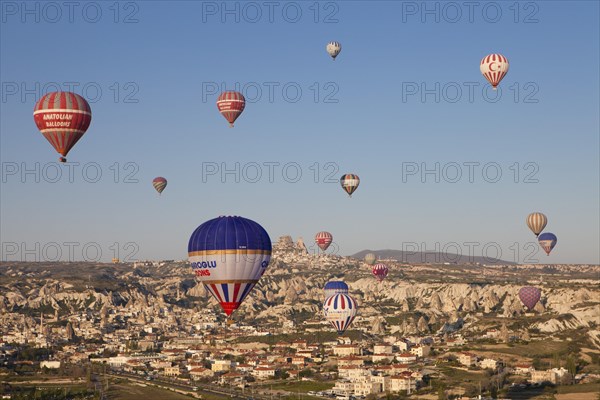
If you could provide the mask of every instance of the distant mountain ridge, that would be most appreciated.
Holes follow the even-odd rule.
[[[349,256],[353,258],[363,259],[367,253],[374,253],[378,259],[393,259],[401,263],[409,263],[416,264],[420,263],[437,264],[460,264],[458,265],[473,264],[500,265],[516,265],[516,263],[499,259],[491,258],[480,256],[462,255],[453,253],[435,252],[416,252],[388,249],[383,250],[364,250]]]

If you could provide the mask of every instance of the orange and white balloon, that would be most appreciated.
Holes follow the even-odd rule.
[[[167,180],[163,177],[157,177],[155,178],[154,178],[152,183],[154,188],[159,194],[160,195],[167,185]]]
[[[526,222],[531,231],[538,237],[541,232],[543,231],[547,224],[547,217],[543,213],[535,212],[528,215]]]

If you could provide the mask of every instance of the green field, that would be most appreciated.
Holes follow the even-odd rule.
[[[439,370],[446,378],[448,381],[457,382],[455,383],[464,382],[478,382],[486,379],[484,374],[473,371],[466,371],[446,366],[439,367]]]
[[[272,386],[272,390],[282,390],[290,392],[297,392],[306,393],[310,391],[319,391],[331,389],[334,385],[334,383],[326,382],[301,381],[299,382],[294,382],[277,384]]]
[[[171,391],[158,388],[151,386],[146,386],[144,387],[136,385],[124,383],[119,383],[121,384],[111,386],[107,392],[109,400],[127,400],[150,399],[173,400],[190,400],[192,397],[179,394]]]
[[[541,341],[531,342],[527,344],[520,344],[512,346],[499,345],[486,345],[475,348],[475,350],[480,349],[486,351],[492,351],[498,353],[508,354],[532,358],[536,357],[545,358],[551,358],[556,354],[564,354],[568,353],[569,345],[573,342]]]
[[[600,383],[587,383],[589,384],[584,384],[566,385],[557,387],[557,391],[559,394],[578,393],[600,393]]]
[[[94,390],[86,388],[85,386],[70,386],[62,387],[54,385],[40,384],[36,384],[34,385],[17,385],[10,387],[3,387],[0,391],[0,393],[5,393],[11,395],[11,398],[17,400],[44,399],[54,399],[59,400],[70,399],[74,400],[81,399],[94,399]]]

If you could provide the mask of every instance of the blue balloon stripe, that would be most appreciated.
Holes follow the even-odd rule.
[[[199,251],[222,250],[237,250],[241,249],[256,250],[272,250],[271,241],[266,231],[258,223],[242,217],[218,217],[202,224],[193,232],[188,245],[188,253]]]
[[[221,284],[221,286],[224,296],[224,300],[225,302],[229,302],[229,295],[228,284],[224,283],[225,284]]]
[[[242,302],[245,298],[249,292],[254,286],[255,285],[251,283],[247,283],[244,288],[239,301]]]

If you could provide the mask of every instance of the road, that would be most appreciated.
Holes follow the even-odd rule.
[[[187,384],[161,378],[154,379],[149,381],[135,374],[125,373],[118,374],[106,373],[109,377],[126,379],[138,383],[154,385],[168,390],[170,389],[174,389],[193,395],[203,393],[241,400],[245,400],[251,397],[258,400],[271,400],[270,396],[257,395],[253,393],[245,394],[240,390],[236,390],[234,389],[211,384],[197,383]],[[195,386],[199,388],[196,392],[191,389]]]

